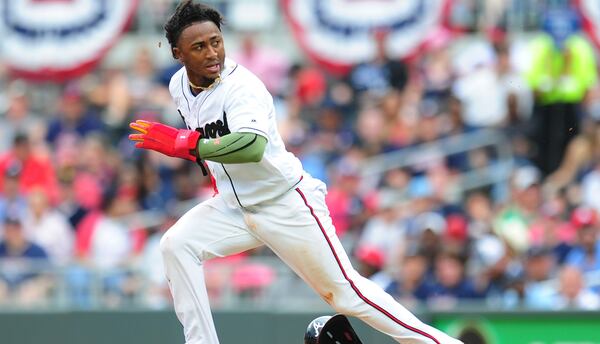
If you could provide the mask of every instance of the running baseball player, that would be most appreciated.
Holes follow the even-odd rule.
[[[357,317],[401,343],[461,343],[442,332],[423,323],[376,285],[355,272],[337,237],[325,201],[326,185],[303,171],[300,161],[286,149],[278,131],[272,97],[259,79],[244,67],[225,57],[224,41],[221,30],[222,16],[214,9],[188,0],[180,3],[165,25],[166,34],[173,56],[184,66],[171,78],[169,90],[188,129],[177,129],[160,123],[138,120],[130,125],[137,133],[129,135],[136,147],[160,152],[169,156],[196,161],[207,166],[217,185],[218,195],[196,206],[185,214],[163,236],[160,246],[176,313],[183,326],[187,344],[218,344],[204,281],[203,262],[214,257],[223,257],[266,245],[288,265],[339,313]]]

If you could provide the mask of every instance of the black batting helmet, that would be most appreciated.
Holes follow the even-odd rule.
[[[328,320],[332,318],[331,316],[320,316],[310,322],[305,333],[304,340],[304,344],[318,344],[318,338],[321,331]]]

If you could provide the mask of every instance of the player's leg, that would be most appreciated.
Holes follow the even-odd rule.
[[[359,318],[378,330],[403,343],[461,343],[442,332],[423,323],[374,283],[358,274],[353,268],[340,242],[337,237],[324,201],[324,193],[319,186],[320,182],[310,179],[302,182],[299,187],[285,195],[275,203],[263,206],[256,214],[247,214],[246,220],[254,222],[248,227],[294,270],[338,312]]]
[[[174,301],[174,306],[177,316],[184,328],[185,339],[187,344],[219,344],[214,326],[204,280],[203,261],[215,257],[225,256],[245,251],[263,244],[250,234],[246,229],[241,211],[228,208],[218,196],[197,205],[185,214],[164,234],[160,244],[166,274]]]

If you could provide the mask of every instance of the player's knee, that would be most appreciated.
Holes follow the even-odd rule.
[[[186,241],[181,234],[177,231],[177,227],[175,226],[167,231],[163,236],[160,241],[160,250],[164,258],[165,257],[170,257],[174,256],[185,249]]]
[[[351,316],[356,315],[360,305],[360,300],[357,294],[353,292],[348,290],[341,289],[336,291],[323,293],[321,296],[337,313],[339,313]]]

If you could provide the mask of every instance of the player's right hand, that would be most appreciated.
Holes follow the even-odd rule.
[[[154,150],[169,156],[181,158],[193,161],[197,161],[199,158],[197,152],[197,147],[198,141],[201,137],[200,133],[193,130],[179,129],[156,122],[152,122],[143,120],[138,120],[129,124],[129,127],[140,133],[129,134],[129,139],[136,142],[135,147],[140,148]]]

